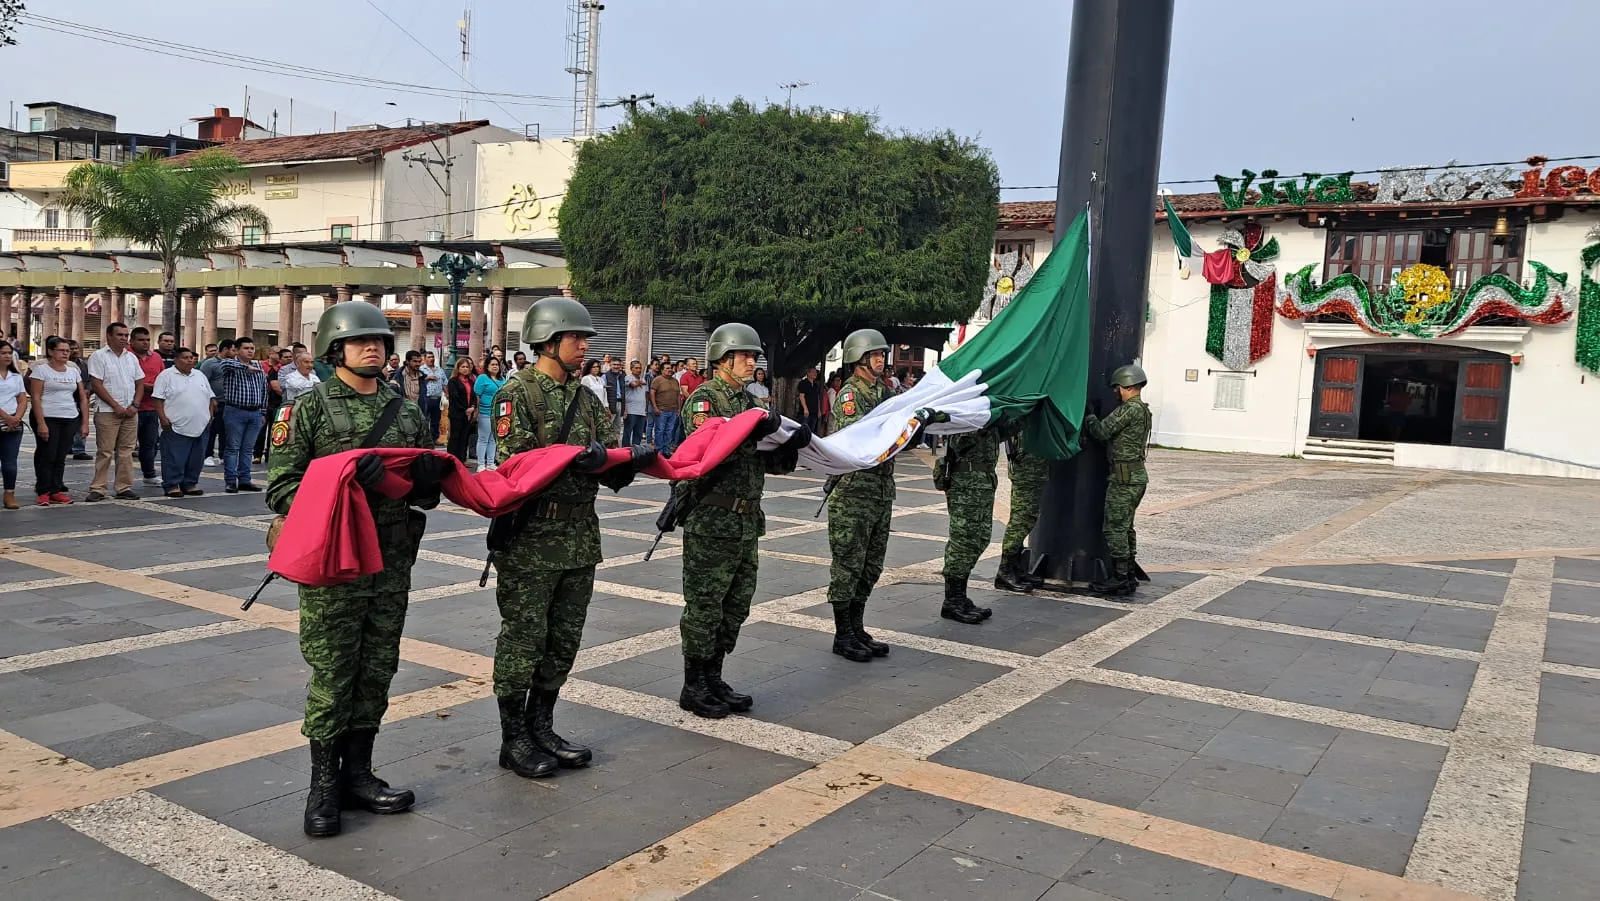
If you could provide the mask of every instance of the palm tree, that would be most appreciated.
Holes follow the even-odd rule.
[[[177,260],[184,256],[201,256],[220,246],[236,243],[243,226],[269,227],[268,216],[255,205],[222,202],[224,184],[245,171],[237,158],[220,151],[203,151],[179,166],[147,152],[122,166],[88,162],[69,171],[59,205],[63,209],[86,216],[99,239],[127,241],[153,250],[161,260],[163,281],[162,326],[182,340],[176,281]]]

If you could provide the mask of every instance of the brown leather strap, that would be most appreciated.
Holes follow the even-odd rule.
[[[701,503],[710,506],[730,510],[735,513],[740,514],[757,512],[760,508],[760,499],[738,498],[727,494],[712,492],[702,498]]]

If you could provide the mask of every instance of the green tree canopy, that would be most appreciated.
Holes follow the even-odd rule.
[[[850,329],[866,325],[920,325],[964,320],[976,310],[987,275],[997,216],[998,174],[987,153],[971,141],[949,133],[922,136],[882,134],[869,117],[771,106],[761,110],[737,101],[726,108],[706,104],[641,112],[618,130],[583,144],[560,213],[559,229],[576,295],[585,300],[699,311],[715,321],[743,320],[762,330],[774,376],[798,375]]]
[[[152,250],[161,258],[163,275],[162,327],[182,340],[176,283],[177,260],[184,256],[200,256],[219,247],[238,243],[242,226],[269,227],[267,215],[254,205],[222,202],[222,188],[226,182],[244,174],[238,159],[221,151],[207,150],[174,164],[147,152],[121,167],[93,162],[73,168],[66,177],[60,207],[87,216],[100,239],[123,240]]]

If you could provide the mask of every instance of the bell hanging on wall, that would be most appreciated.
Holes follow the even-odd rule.
[[[1506,243],[1511,235],[1509,224],[1508,217],[1501,215],[1496,219],[1492,234],[1493,242],[1498,245]]]

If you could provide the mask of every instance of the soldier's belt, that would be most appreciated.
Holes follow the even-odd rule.
[[[947,468],[948,473],[952,475],[963,473],[978,473],[993,474],[994,470],[976,463],[958,463]]]
[[[1130,481],[1135,475],[1146,473],[1144,462],[1113,462],[1111,466],[1111,479],[1119,481]]]
[[[706,495],[700,502],[705,505],[729,510],[737,514],[753,513],[760,511],[760,498],[740,498],[726,494],[713,492]]]
[[[579,504],[566,504],[545,500],[536,500],[531,503],[530,514],[532,518],[546,520],[571,520],[597,518],[593,503]]]

